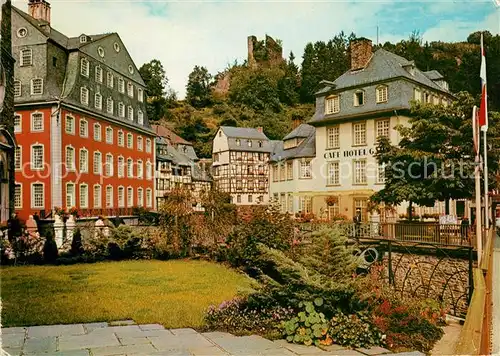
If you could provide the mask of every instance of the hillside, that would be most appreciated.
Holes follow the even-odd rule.
[[[334,80],[348,69],[350,61],[349,54],[349,41],[357,36],[353,34],[348,36],[342,32],[327,42],[320,41],[306,44],[300,67],[296,65],[293,53],[289,54],[288,59],[283,58],[281,42],[268,36],[259,42],[253,35],[248,38],[248,60],[241,64],[235,63],[222,72],[212,76],[203,66],[196,66],[188,78],[186,100],[180,101],[176,99],[175,94],[168,90],[168,81],[160,62],[155,60],[142,66],[141,73],[148,87],[148,114],[151,121],[157,121],[174,130],[185,139],[193,142],[199,157],[211,157],[211,139],[220,125],[255,127],[263,127],[265,134],[271,139],[280,139],[290,131],[294,119],[308,120],[314,112],[314,93],[319,89],[321,80]],[[465,41],[456,43],[440,42],[423,43],[417,32],[408,39],[395,44],[385,42],[380,47],[414,61],[421,70],[435,69],[445,76],[452,92],[468,91],[475,96],[480,96],[480,80],[479,76],[480,60],[480,33],[473,33]],[[489,107],[491,111],[500,111],[500,36],[493,36],[486,31],[484,38],[487,56]]]

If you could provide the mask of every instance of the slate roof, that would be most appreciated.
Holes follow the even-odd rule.
[[[307,124],[302,124],[285,137],[283,141],[275,141],[274,148],[271,157],[271,162],[276,162],[284,160],[299,158],[316,157],[315,134],[316,129],[312,126]],[[295,138],[304,139],[299,145],[293,148],[284,149],[284,141],[291,139]],[[302,136],[307,133],[307,137]]]
[[[271,153],[272,149],[271,142],[264,133],[254,128],[231,127],[227,126],[221,126],[220,128],[224,133],[227,137],[229,150],[236,151],[250,152],[254,152]],[[249,147],[246,141],[251,140],[253,146]],[[240,140],[240,145],[237,144],[237,140]],[[259,146],[260,142],[263,145]]]
[[[319,95],[332,91],[330,90],[338,91],[352,87],[366,85],[374,82],[387,80],[402,77],[415,81],[421,84],[442,92],[450,93],[432,81],[426,74],[415,67],[414,75],[410,74],[404,67],[414,65],[414,62],[392,53],[383,49],[378,49],[373,54],[368,64],[364,69],[355,71],[348,70],[334,81],[332,85],[327,85],[315,94]],[[436,73],[440,75],[437,71],[430,71]]]
[[[432,71],[427,71],[422,73],[427,77],[432,80],[435,80],[444,79],[444,76],[436,70],[430,70]]]
[[[267,136],[262,132],[254,128],[233,127],[225,126],[223,126],[219,127],[221,128],[225,135],[229,138],[257,139],[264,140],[268,140]]]
[[[158,136],[163,137],[167,139],[174,145],[180,144],[187,145],[192,145],[192,144],[176,134],[171,130],[163,126],[159,125],[151,125],[153,129]]]

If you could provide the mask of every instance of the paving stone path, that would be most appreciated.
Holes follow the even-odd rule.
[[[271,341],[255,335],[239,337],[228,333],[216,332],[200,333],[190,328],[178,329],[165,329],[159,324],[136,325],[132,320],[108,323],[97,323],[5,328],[1,329],[1,337],[2,355],[30,356],[34,355],[47,356],[151,356],[159,355],[172,356],[241,356],[245,355],[292,356],[366,355],[371,356],[387,354],[405,356],[425,356],[418,352],[394,354],[383,348],[377,347],[369,349],[350,350],[336,345],[331,346],[325,351],[313,346],[309,347],[287,343],[285,340]]]

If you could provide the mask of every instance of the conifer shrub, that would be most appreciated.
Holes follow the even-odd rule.
[[[54,234],[51,228],[46,232],[45,237],[46,239],[44,244],[43,251],[43,258],[45,263],[51,263],[49,264],[55,263],[58,257],[58,249],[56,243],[54,239]]]

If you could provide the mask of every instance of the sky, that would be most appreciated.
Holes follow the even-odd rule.
[[[247,55],[247,37],[254,34],[260,40],[267,34],[283,42],[283,55],[287,58],[290,51],[294,52],[296,64],[300,65],[304,47],[308,42],[327,41],[341,31],[369,38],[376,44],[378,25],[379,31],[379,42],[397,42],[408,37],[415,30],[419,31],[425,41],[464,41],[471,32],[483,29],[497,35],[500,31],[500,2],[497,6],[494,0],[440,0],[406,1],[402,0],[382,1],[369,0],[361,1],[266,1],[230,1],[226,0],[212,1],[67,0],[48,0],[51,4],[51,15],[52,27],[71,37],[84,33],[89,35],[112,32],[118,33],[138,67],[153,59],[159,59],[165,68],[170,87],[177,92],[178,98],[183,99],[188,76],[195,65],[205,66],[212,74],[222,71],[236,60],[241,64]],[[13,5],[27,12],[27,0],[13,0]]]

